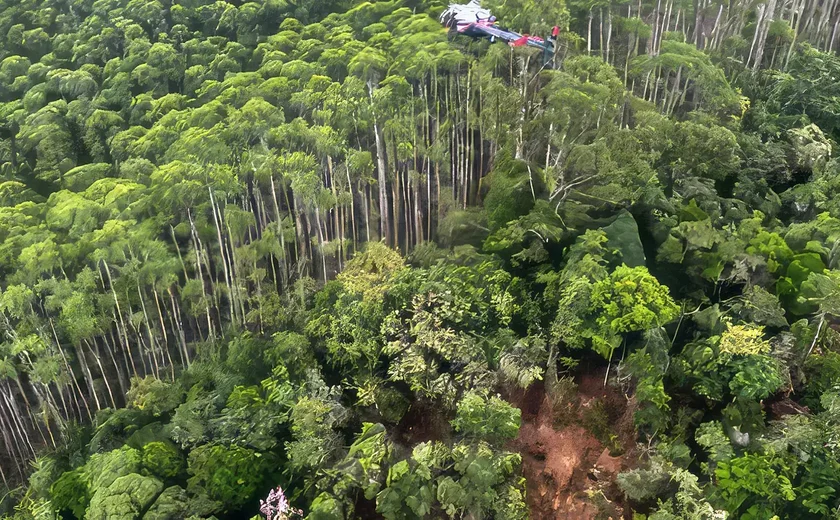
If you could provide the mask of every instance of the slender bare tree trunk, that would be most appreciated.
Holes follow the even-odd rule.
[[[26,479],[25,475],[22,470],[21,463],[29,459],[29,457],[18,434],[16,434],[16,425],[11,417],[13,414],[6,411],[6,399],[0,400],[0,432],[2,432],[4,444],[7,448],[10,455],[14,462],[21,479]],[[6,396],[1,391],[0,395]]]
[[[709,49],[714,50],[717,46],[718,39],[718,35],[720,28],[720,22],[723,11],[723,4],[721,4],[718,13],[716,17],[715,23],[711,32],[711,38],[709,46],[708,45]]]
[[[101,410],[102,407],[96,392],[91,372],[87,363],[86,357],[84,354],[84,349],[77,345],[76,351],[79,359],[83,374],[86,380],[89,390],[91,393],[94,400],[97,412]]]
[[[754,70],[758,70],[761,66],[766,45],[766,39],[769,32],[770,26],[772,24],[775,12],[776,0],[769,0],[767,6],[763,23],[759,25],[760,35],[755,54],[755,58],[753,66]]]
[[[191,228],[191,232],[194,244],[196,260],[197,278],[201,286],[203,299],[207,302],[207,294],[205,289],[204,280],[201,267],[202,261],[200,256],[202,248],[201,244],[194,221],[191,215],[191,211],[187,208],[187,213]],[[212,341],[215,336],[213,328],[212,319],[210,313],[209,303],[206,303],[205,306],[206,316],[208,327],[208,337]],[[209,274],[208,272],[208,278],[211,278]]]
[[[656,8],[654,12],[654,17],[652,30],[648,45],[649,51],[647,52],[651,55],[656,55],[657,53],[658,32],[661,30],[659,26],[660,20],[661,0],[657,0],[657,4]]]
[[[224,280],[227,287],[230,300],[229,311],[230,318],[233,323],[238,323],[237,309],[234,300],[236,297],[232,287],[232,280],[229,268],[227,256],[225,252],[224,242],[221,230],[221,211],[218,207],[212,192],[212,188],[208,186],[208,193],[209,191],[214,224],[217,232],[217,237],[220,256],[223,268]]]
[[[76,376],[60,343],[52,318],[48,317],[48,321],[50,325],[56,344],[66,368],[77,391],[78,396],[81,398],[85,406],[89,420],[92,420],[92,415],[90,407],[86,398],[85,397],[79,384]],[[76,403],[80,415],[81,417],[81,407],[76,398],[76,394],[71,393]]]
[[[365,233],[366,242],[369,242],[371,240],[370,229],[370,208],[371,204],[369,202],[370,197],[369,190],[369,186],[367,185],[362,186],[362,182],[363,181],[359,180],[359,186],[362,191],[363,207],[365,224],[365,228],[366,234]]]
[[[117,408],[116,404],[110,384],[108,380],[108,377],[101,362],[100,356],[98,352],[98,348],[95,350],[91,343],[87,339],[83,339],[83,343],[87,346],[89,351],[93,357],[100,371],[101,376],[106,388],[112,406],[115,410]]]
[[[612,8],[608,7],[607,12],[607,22],[605,52],[605,60],[610,64],[610,49],[612,30],[612,16],[611,9]]]
[[[324,235],[322,231],[321,224],[320,211],[316,203],[315,211],[317,232],[317,236],[319,245],[319,254],[321,258],[323,273],[323,280],[325,284],[327,281],[327,269],[325,257],[324,246]]]
[[[339,248],[336,252],[339,265],[339,271],[342,271],[342,257],[344,254],[343,232],[339,217],[338,194],[335,187],[333,167],[333,161],[331,156],[327,154],[327,173],[329,180],[330,188],[333,198],[336,202],[336,206],[329,211],[333,211],[333,222],[335,229],[335,237],[339,242]],[[325,219],[329,218],[325,215]]]
[[[758,9],[757,19],[756,23],[756,27],[747,59],[745,63],[748,67],[752,60],[753,56],[755,52],[757,44],[759,40],[760,34],[762,30],[762,24],[764,19],[764,15],[767,7],[766,4],[761,4]]]
[[[113,349],[109,343],[106,335],[102,334],[102,340],[105,345],[107,353],[108,353],[116,372],[118,389],[120,395],[124,395],[128,389],[128,385],[127,385],[119,365],[117,362]]]
[[[357,249],[357,235],[355,215],[355,195],[353,192],[353,186],[351,180],[349,166],[345,160],[345,170],[347,182],[348,190],[351,196],[350,199],[350,206],[351,226],[353,245],[353,251],[355,252]]]
[[[11,395],[11,388],[6,384],[6,392],[0,392],[5,402],[6,406],[9,411],[9,415],[11,422],[17,431],[17,435],[22,442],[21,443],[23,447],[22,452],[27,448],[29,453],[34,457],[37,453],[33,446],[29,435],[21,418],[23,415]]]
[[[283,253],[279,260],[280,260],[281,275],[281,286],[285,288],[287,280],[286,249],[284,235],[282,228],[282,218],[276,193],[276,189],[273,175],[270,175],[270,186],[273,204],[274,204],[275,216],[277,224],[279,237],[281,244],[281,249]]]
[[[183,350],[183,354],[186,361],[186,366],[189,367],[191,362],[187,347],[185,335],[183,327],[183,322],[180,308],[176,303],[173,292],[171,287],[168,288],[168,292],[172,309],[172,319],[176,321],[181,349]]]
[[[119,334],[121,324],[124,335],[125,342],[123,346],[127,353],[132,367],[132,372],[135,377],[138,375],[135,363],[132,355],[126,327],[123,317],[122,311],[120,307],[119,299],[114,288],[113,280],[110,272],[110,268],[107,262],[103,260],[103,264],[106,275],[107,273],[109,287],[110,287],[115,304],[117,316],[119,320],[119,324],[115,319],[115,325],[117,328],[118,336]],[[57,336],[55,341],[58,341]]]
[[[34,409],[31,404],[20,380],[19,376],[13,378],[20,394],[24,401],[24,406],[28,413],[30,421],[37,429],[45,445],[47,442],[43,432],[34,415]],[[29,360],[28,365],[32,366],[31,360]],[[24,351],[27,359],[29,355]]]
[[[0,465],[0,480],[2,480],[4,488],[8,488],[9,486],[9,482],[3,469],[2,465]]]
[[[154,360],[156,371],[156,376],[160,378],[159,371],[159,366],[157,357],[158,353],[158,350],[161,350],[160,355],[161,364],[165,363],[164,355],[155,336],[145,304],[145,299],[139,283],[137,283],[136,287],[144,319],[144,323],[149,343],[150,350],[150,354]],[[138,334],[140,333],[138,329]]]
[[[374,133],[376,153],[378,181],[379,199],[380,223],[380,236],[387,241],[390,239],[390,230],[389,213],[387,189],[387,175],[385,155],[385,146],[381,128],[376,114],[374,110]],[[368,87],[371,106],[373,109],[373,98],[374,86],[372,81],[368,81]]]

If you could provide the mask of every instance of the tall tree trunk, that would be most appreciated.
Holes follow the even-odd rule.
[[[612,16],[611,9],[609,6],[607,9],[607,27],[606,31],[605,54],[605,60],[610,64],[610,49],[612,30]]]
[[[97,393],[96,393],[92,375],[88,366],[86,357],[84,354],[84,349],[80,346],[76,347],[77,356],[79,360],[82,371],[92,397],[93,397],[97,412],[102,409]]]
[[[7,392],[0,392],[10,413],[11,422],[13,423],[24,448],[27,451],[34,457],[37,453],[31,441],[30,437],[22,420],[23,415],[13,398],[11,388],[9,387],[7,382],[6,388]]]
[[[759,41],[756,51],[755,58],[753,67],[757,71],[761,66],[766,44],[766,40],[769,30],[774,18],[775,12],[776,0],[769,0],[766,10],[765,20],[763,24],[760,24],[761,29]]]
[[[133,376],[137,377],[137,370],[131,350],[131,346],[128,337],[127,329],[123,317],[122,311],[120,307],[119,299],[115,290],[108,263],[103,260],[103,266],[108,279],[108,284],[111,290],[115,304],[117,317],[120,322],[114,321],[119,335],[121,325],[125,341],[123,347],[128,355],[131,364]]]
[[[196,259],[197,278],[202,289],[202,296],[205,302],[205,307],[208,330],[208,338],[212,341],[214,337],[214,333],[211,315],[204,282],[201,265],[202,265],[201,254],[202,247],[201,244],[194,221],[191,215],[191,211],[187,208],[187,213],[190,224]],[[210,278],[209,273],[207,278]]]
[[[391,214],[393,218],[391,227],[393,232],[392,243],[394,248],[399,248],[399,230],[400,208],[400,203],[401,199],[400,195],[401,183],[401,176],[398,168],[394,168],[394,177],[392,185],[393,209]]]
[[[380,223],[380,236],[388,242],[390,235],[390,230],[387,188],[387,177],[384,140],[377,116],[374,109],[374,133],[376,153],[378,181],[379,199]],[[373,81],[368,81],[367,85],[369,92],[371,107],[373,109],[374,102],[373,97],[374,88]]]
[[[604,23],[603,8],[599,8],[599,56],[606,61],[606,58],[604,54],[605,47],[604,32]]]
[[[176,321],[181,349],[183,350],[183,354],[186,361],[186,366],[189,367],[191,362],[187,347],[185,335],[183,327],[183,322],[180,308],[176,303],[173,292],[171,287],[169,287],[168,292],[172,309],[172,319]]]
[[[343,232],[339,217],[339,213],[338,194],[335,187],[333,167],[333,161],[331,156],[327,154],[327,171],[331,192],[335,201],[335,207],[331,209],[333,216],[333,222],[335,229],[335,237],[339,242],[339,247],[336,253],[339,265],[338,270],[342,271],[342,258],[344,254]]]
[[[86,338],[82,341],[87,347],[98,367],[112,406],[115,410],[117,407],[116,402],[107,375],[101,362],[100,356],[98,352],[98,347],[96,350]]]
[[[327,273],[327,269],[324,248],[324,234],[322,233],[320,211],[316,203],[315,211],[317,232],[317,236],[319,245],[319,254],[321,258],[323,275],[323,280],[325,284],[328,278]]]
[[[118,363],[113,349],[111,345],[108,341],[107,336],[103,334],[102,336],[102,340],[116,372],[118,388],[120,395],[124,395],[130,387],[125,380],[121,368]],[[111,337],[113,340],[113,335]]]
[[[366,242],[369,242],[371,240],[370,229],[370,209],[372,205],[372,202],[370,202],[370,190],[369,185],[365,183],[363,187],[361,178],[358,183],[362,191],[364,217],[365,223],[365,234]]]
[[[4,445],[8,447],[9,452],[16,465],[16,468],[22,480],[25,480],[26,476],[22,470],[22,464],[30,458],[29,454],[13,416],[15,415],[8,406],[8,402],[5,393],[0,391],[0,424],[0,430],[3,434]]]
[[[648,45],[649,49],[648,53],[651,55],[657,55],[657,43],[659,39],[659,35],[658,34],[661,29],[659,25],[660,21],[661,0],[657,0],[656,8],[653,14],[654,16],[653,25],[650,39]]]
[[[285,288],[287,284],[286,248],[285,244],[284,233],[282,227],[282,218],[277,197],[274,179],[274,175],[270,175],[270,188],[275,211],[275,215],[281,247],[283,253],[280,258],[281,278],[281,288]]]
[[[45,436],[34,414],[34,410],[28,398],[18,375],[17,377],[13,377],[19,392],[24,402],[24,406],[28,413],[30,421],[37,429],[45,445],[47,442]],[[32,364],[30,359],[27,364],[31,371]],[[24,351],[24,353],[28,359],[28,354]],[[21,357],[23,357],[22,353]]]
[[[232,285],[232,277],[229,268],[228,259],[225,250],[225,244],[221,230],[221,211],[218,207],[212,192],[212,188],[208,186],[208,193],[209,191],[214,224],[217,233],[217,237],[220,256],[223,267],[224,279],[228,292],[230,301],[229,304],[229,313],[232,324],[238,323],[237,307],[235,301],[236,297]]]
[[[345,170],[348,190],[350,194],[350,206],[351,226],[353,245],[353,251],[357,251],[357,230],[355,216],[355,196],[353,192],[353,186],[351,180],[349,166],[345,159]]]
[[[76,395],[81,398],[87,412],[88,419],[92,421],[92,415],[90,407],[86,398],[85,397],[74,371],[69,363],[68,359],[61,345],[51,317],[48,317],[48,321],[54,337],[58,349],[71,380],[77,391],[77,394],[71,393],[81,416],[81,406],[76,398]]]
[[[765,17],[765,13],[767,6],[766,4],[761,4],[758,9],[757,19],[756,26],[749,53],[745,63],[748,67],[753,60],[753,56],[756,50],[757,46],[762,30],[763,25],[763,21]]]
[[[238,239],[235,243],[229,224],[225,224],[228,239],[226,242],[229,246],[227,250],[228,256],[230,262],[231,282],[236,298],[233,303],[236,304],[241,318],[241,323],[245,322],[246,311],[245,304],[245,298],[242,293],[243,281],[243,276],[239,272],[240,267],[236,255],[236,248],[240,242]]]
[[[160,364],[165,364],[164,354],[155,336],[145,303],[145,299],[139,283],[137,283],[136,287],[144,319],[144,323],[151,351],[150,353],[154,360],[156,371],[156,376],[160,378],[159,371],[159,366],[157,356],[159,350],[161,355]]]

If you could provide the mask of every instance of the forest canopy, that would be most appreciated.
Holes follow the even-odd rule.
[[[556,25],[560,30],[551,52],[456,35],[438,22],[442,0],[271,0],[256,2],[193,0],[0,0],[0,517],[6,519],[282,519],[549,518],[575,509],[585,518],[684,519],[838,518],[840,507],[840,203],[838,6],[814,0],[744,2],[485,0],[482,4],[514,31],[547,37]]]

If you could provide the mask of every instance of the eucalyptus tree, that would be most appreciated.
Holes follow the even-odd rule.
[[[365,82],[368,92],[372,114],[376,152],[376,163],[378,196],[378,209],[380,217],[379,236],[385,240],[390,241],[392,225],[392,220],[388,203],[386,158],[385,144],[383,134],[382,123],[375,107],[375,101],[374,94],[377,89],[386,65],[386,56],[380,49],[368,46],[357,54],[350,62],[349,71]]]

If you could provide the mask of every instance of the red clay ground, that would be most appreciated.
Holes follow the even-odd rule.
[[[528,392],[510,396],[511,401],[522,409],[522,423],[518,437],[508,448],[521,452],[523,459],[523,474],[527,481],[527,494],[532,519],[582,520],[631,518],[630,510],[625,511],[614,478],[618,472],[631,467],[634,460],[633,404],[619,390],[609,387],[603,388],[603,370],[577,378],[578,392],[565,407],[555,413],[542,385],[534,385]],[[598,438],[609,438],[609,431],[618,435],[617,443],[625,450],[622,456],[610,457],[610,449],[605,446],[584,425],[593,430],[592,421],[587,421],[587,411],[594,406],[602,407],[608,418],[608,432],[599,432]]]

